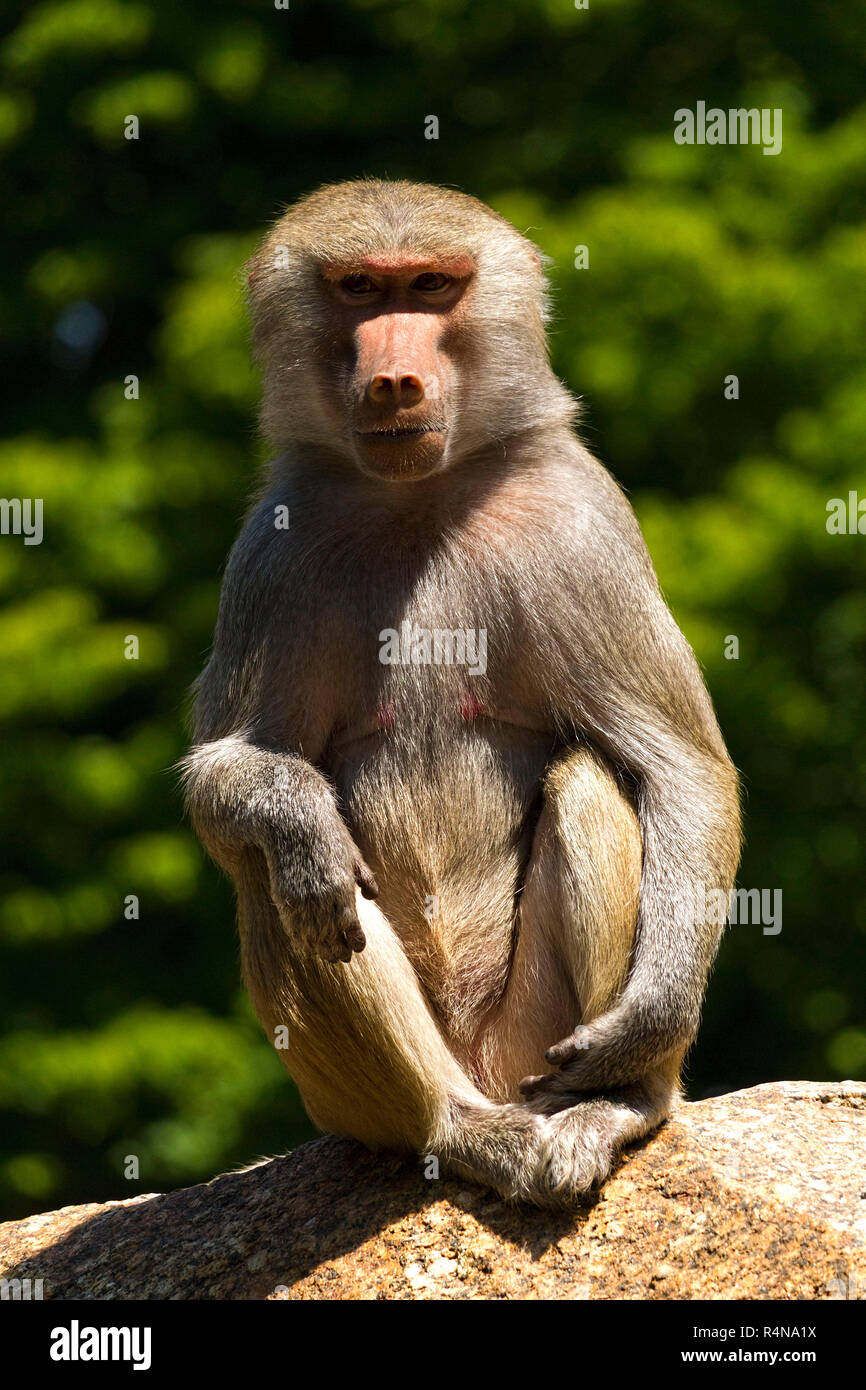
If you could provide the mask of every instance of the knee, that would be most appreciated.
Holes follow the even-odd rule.
[[[613,876],[621,886],[633,888],[635,902],[639,888],[642,863],[642,843],[639,823],[634,806],[607,763],[595,750],[581,747],[566,754],[549,769],[545,782],[545,804],[551,828],[560,849],[573,866],[591,861],[596,873]]]

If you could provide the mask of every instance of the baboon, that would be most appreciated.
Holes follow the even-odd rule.
[[[284,1024],[289,1045],[280,1053],[316,1126],[378,1147],[439,1157],[443,1171],[477,1179],[510,1198],[544,1204],[572,1203],[608,1175],[622,1146],[646,1134],[670,1112],[720,934],[703,907],[708,891],[730,892],[740,849],[738,783],[693,653],[666,607],[635,517],[620,488],[574,434],[576,404],[548,364],[544,256],[488,206],[455,190],[367,179],[319,189],[280,217],[248,268],[254,348],[263,372],[262,427],[275,453],[228,562],[211,658],[197,684],[193,748],[184,762],[187,805],[202,843],[236,883],[244,980],[269,1038]]]

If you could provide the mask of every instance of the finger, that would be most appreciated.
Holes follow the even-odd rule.
[[[549,1064],[559,1066],[575,1057],[577,1048],[573,1040],[566,1039],[550,1047],[545,1054],[545,1058]]]
[[[360,858],[355,865],[355,879],[364,896],[368,898],[376,898],[379,894],[379,886],[369,867]]]
[[[355,913],[350,909],[345,909],[341,915],[340,926],[340,936],[351,952],[361,952],[365,948],[366,942],[365,934]]]
[[[327,958],[330,963],[340,963],[347,964],[352,960],[353,950],[343,931],[338,931],[335,937],[329,941],[327,947]]]
[[[529,1097],[550,1089],[549,1082],[553,1079],[546,1075],[540,1076],[526,1076],[519,1084],[519,1091],[525,1096]]]

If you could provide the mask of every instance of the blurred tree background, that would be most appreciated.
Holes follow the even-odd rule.
[[[221,571],[260,458],[239,267],[279,207],[320,182],[371,173],[456,184],[490,202],[535,238],[555,262],[555,368],[584,399],[584,437],[632,495],[667,596],[704,666],[734,758],[745,776],[748,841],[740,884],[785,892],[782,934],[743,925],[727,933],[688,1073],[691,1097],[777,1078],[836,1078],[866,1073],[866,908],[862,845],[866,789],[866,536],[827,534],[826,502],[866,486],[862,461],[866,422],[866,120],[861,56],[866,10],[862,0],[792,7],[789,0],[591,0],[587,10],[563,0],[294,0],[286,11],[268,0],[45,0],[13,8],[1,49],[0,134],[6,173],[2,316],[10,394],[0,458],[0,495],[44,498],[44,543],[0,536],[0,659],[2,894],[0,1165],[6,1215],[186,1184],[294,1144],[313,1131],[240,989],[231,894],[185,825],[171,765],[185,748],[185,695],[209,648]],[[783,109],[784,148],[676,146],[672,114],[697,103]],[[125,1156],[140,1156],[140,1182],[124,1178]],[[424,139],[427,115],[440,118],[439,140]],[[139,659],[124,659],[126,636],[139,637]],[[726,636],[739,637],[739,659],[724,659]],[[724,397],[728,375],[739,376],[739,400]],[[135,114],[140,138],[124,139],[125,118]],[[139,400],[125,398],[128,375],[140,378]],[[589,268],[575,269],[575,246],[588,247]],[[129,894],[140,899],[139,919],[123,915]]]

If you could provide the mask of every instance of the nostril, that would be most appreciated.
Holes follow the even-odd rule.
[[[390,400],[395,393],[396,383],[395,377],[382,373],[373,377],[369,383],[368,394],[373,401],[382,403]]]
[[[402,404],[416,404],[424,397],[424,388],[421,380],[416,374],[405,374],[400,377],[400,393]]]

